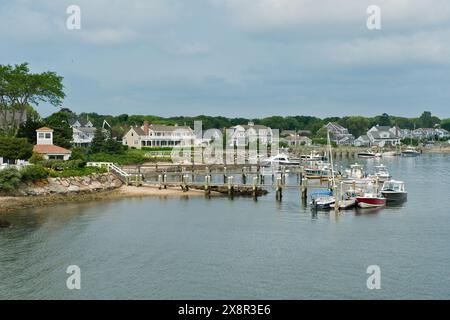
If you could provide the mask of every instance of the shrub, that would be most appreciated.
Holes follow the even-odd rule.
[[[70,160],[79,160],[86,161],[86,158],[88,150],[87,148],[79,147],[75,148],[73,148],[72,151],[71,155]]]
[[[17,188],[21,180],[21,174],[17,169],[13,168],[7,168],[0,171],[0,190],[5,191],[7,192],[12,191]]]
[[[33,153],[29,160],[30,163],[35,164],[40,162],[44,160],[43,156],[41,154],[37,153]]]
[[[71,160],[67,161],[59,160],[45,160],[41,162],[38,163],[41,165],[45,168],[62,171],[64,170],[71,169],[77,169],[85,167],[86,163],[85,161],[81,160]]]
[[[138,164],[142,163],[148,160],[144,155],[143,151],[138,150],[134,150],[130,149],[126,153],[122,154],[116,154],[98,153],[94,154],[89,157],[90,161],[97,162],[111,162],[119,164],[119,165]]]
[[[92,167],[85,167],[83,168],[73,169],[69,169],[62,171],[57,171],[50,169],[49,172],[49,176],[54,177],[65,177],[84,176],[89,175],[95,173],[106,173],[108,169],[104,168]]]
[[[22,176],[22,181],[34,181],[47,178],[49,174],[47,170],[41,165],[30,165],[32,166],[27,166],[23,168],[20,172]]]

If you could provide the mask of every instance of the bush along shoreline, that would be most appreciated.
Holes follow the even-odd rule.
[[[111,174],[107,174],[106,168],[86,167],[86,163],[82,160],[71,160],[67,161],[49,160],[33,159],[34,164],[26,166],[19,170],[15,168],[7,168],[0,171],[0,195],[6,196],[17,195],[27,195],[22,190],[31,188],[35,185],[51,185],[55,181],[63,181],[67,180],[70,187],[73,178],[76,186],[82,182],[89,183],[89,179],[84,177],[94,177],[105,175],[110,179],[118,180],[118,178]],[[98,189],[95,178],[92,182],[96,185],[93,189]],[[83,188],[84,183],[81,183],[80,190],[88,189],[90,188]],[[40,192],[30,192],[34,195]],[[50,188],[49,193],[54,189]],[[107,182],[102,180],[100,183]],[[73,190],[78,189],[74,187]]]

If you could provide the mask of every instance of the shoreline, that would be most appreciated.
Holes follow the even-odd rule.
[[[52,205],[61,204],[69,202],[86,202],[98,200],[109,200],[142,197],[157,197],[161,198],[174,197],[193,197],[204,196],[204,192],[199,190],[191,190],[184,192],[178,188],[159,189],[158,187],[146,186],[137,187],[124,185],[117,189],[85,193],[80,193],[58,194],[34,196],[0,196],[0,214],[9,213],[23,209]]]

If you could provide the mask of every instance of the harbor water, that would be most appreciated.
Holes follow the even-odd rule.
[[[0,229],[0,299],[275,299],[450,299],[450,154],[425,154],[415,158],[396,157],[380,159],[357,160],[370,171],[377,164],[384,163],[395,179],[404,180],[409,193],[407,203],[380,209],[350,210],[337,215],[333,212],[313,212],[301,203],[299,189],[285,189],[281,203],[275,200],[274,191],[256,200],[249,198],[206,197],[176,198],[139,198],[65,204],[24,210],[0,216],[13,224],[12,228]],[[66,268],[75,264],[81,269],[81,290],[68,290]],[[380,266],[382,288],[371,290],[367,286],[367,268],[372,265]],[[337,163],[345,167],[356,161],[337,159]]]

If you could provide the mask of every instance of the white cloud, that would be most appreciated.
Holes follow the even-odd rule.
[[[384,65],[389,66],[424,63],[429,64],[450,64],[450,30],[440,30],[432,32],[420,32],[409,35],[401,35],[383,36],[371,38],[360,38],[351,40],[344,42],[329,42],[312,44],[308,46],[303,50],[302,57],[310,57],[307,61],[316,63],[322,65],[328,64],[333,66],[363,66]],[[310,59],[314,56],[314,60]]]
[[[446,0],[346,0],[271,0],[209,0],[212,4],[221,8],[230,13],[233,20],[236,24],[250,31],[254,30],[283,27],[304,26],[321,26],[357,24],[364,25],[367,17],[366,10],[369,5],[376,4],[381,8],[382,18],[385,22],[391,25],[406,25],[418,27],[422,25],[437,24],[450,19],[450,2]]]
[[[133,31],[128,29],[122,29],[104,28],[102,29],[94,30],[90,30],[86,32],[83,32],[84,30],[80,33],[80,36],[83,41],[90,44],[101,45],[111,45],[120,44],[134,40],[137,38],[137,34]]]

